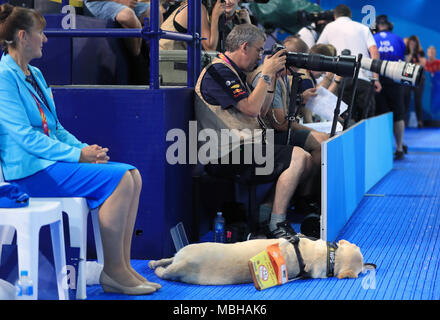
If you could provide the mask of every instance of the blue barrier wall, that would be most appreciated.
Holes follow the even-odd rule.
[[[379,116],[365,120],[365,182],[364,193],[368,192],[371,188],[391,170],[393,166],[393,143],[394,139],[393,134],[393,122],[392,113],[381,116]]]
[[[166,143],[166,133],[172,128],[180,128],[188,133],[188,123],[193,117],[193,90],[185,88],[163,89],[159,90],[110,88],[88,89],[63,87],[59,88],[54,87],[53,92],[59,117],[63,126],[81,140],[90,144],[95,143],[110,148],[109,155],[112,161],[126,162],[136,166],[143,177],[143,185],[132,248],[132,258],[143,259],[154,259],[173,255],[175,251],[169,230],[179,222],[182,221],[188,234],[192,232],[191,165],[168,165],[165,157],[167,146],[171,143]],[[93,253],[93,243],[88,246]]]
[[[322,174],[322,195],[323,199],[322,218],[322,227],[321,238],[331,241],[335,239],[342,228],[349,219],[366,192],[388,173],[392,168],[393,163],[392,156],[393,137],[392,132],[392,112],[362,121],[343,133],[323,143],[322,150],[322,159],[323,163]]]

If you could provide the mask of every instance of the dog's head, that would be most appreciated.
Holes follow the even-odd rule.
[[[363,260],[363,256],[361,252],[359,247],[345,240],[340,240],[338,243],[338,248],[336,252],[336,260],[337,266],[335,269],[336,273],[338,279],[349,278],[357,278],[362,271],[364,266]]]

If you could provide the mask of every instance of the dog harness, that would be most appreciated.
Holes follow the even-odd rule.
[[[300,237],[297,235],[294,236],[287,239],[293,245],[297,258],[299,266],[300,272],[298,276],[293,280],[310,278],[310,274],[305,271],[305,264],[299,249],[299,245]],[[338,245],[334,242],[327,242],[327,271],[326,273],[327,277],[334,277],[335,259],[336,250],[338,249]],[[307,239],[314,240],[318,239],[312,238]],[[302,238],[307,238],[303,236]]]

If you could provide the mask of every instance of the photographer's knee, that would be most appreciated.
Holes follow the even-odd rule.
[[[294,147],[292,152],[291,165],[295,166],[298,169],[302,171],[306,170],[308,159],[309,156],[311,158],[310,154],[303,149],[299,147]]]

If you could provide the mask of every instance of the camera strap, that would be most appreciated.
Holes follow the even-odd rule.
[[[289,70],[292,74],[292,82],[290,86],[290,93],[288,109],[288,118],[292,121],[294,121],[297,116],[299,111],[299,107],[301,104],[301,98],[298,94],[302,79],[300,78],[303,74],[295,72],[289,67]]]
[[[224,80],[212,64],[207,70],[207,71],[216,82],[221,86],[224,91],[228,93],[232,98],[234,98],[233,94],[230,89],[226,84]],[[257,118],[259,124],[262,130],[263,130],[262,135],[262,140],[266,142],[266,126],[264,122],[259,115]],[[227,59],[227,57],[222,54],[218,55],[225,63],[229,64],[231,68],[234,68]],[[250,89],[247,85],[245,81],[243,82],[241,78],[239,76],[237,71],[235,71],[235,72],[242,83],[242,84],[250,94]]]

